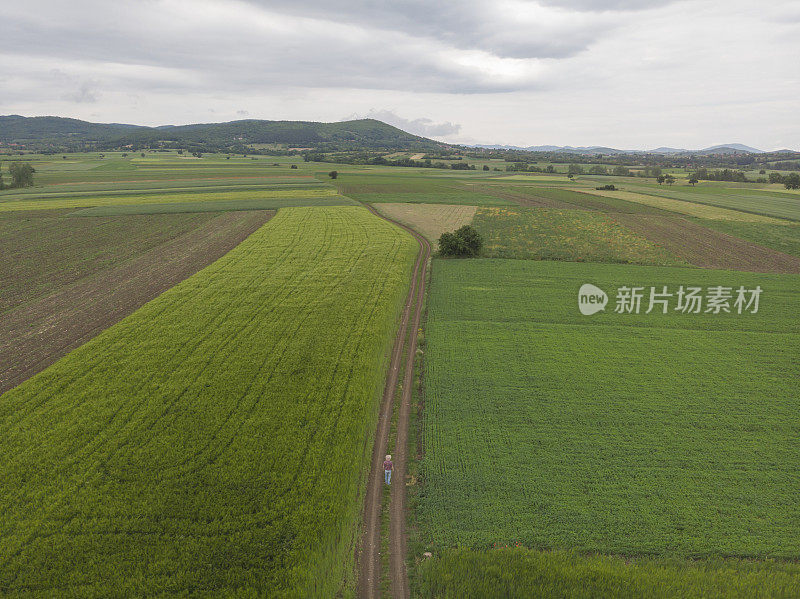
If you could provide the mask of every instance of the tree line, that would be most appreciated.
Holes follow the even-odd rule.
[[[451,170],[476,170],[476,166],[463,162],[456,162],[452,164],[448,164],[440,161],[435,162],[428,158],[421,160],[414,160],[407,157],[395,159],[389,159],[379,155],[364,154],[346,155],[330,155],[322,153],[310,152],[303,155],[304,162],[323,162],[345,164],[373,165],[424,168],[444,169]]]
[[[800,189],[800,174],[796,173],[791,173],[787,175],[782,175],[781,173],[773,172],[769,174],[768,179],[769,183],[782,183],[786,189],[793,190]]]

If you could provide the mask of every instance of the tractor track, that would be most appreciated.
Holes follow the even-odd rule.
[[[377,599],[380,595],[381,571],[381,520],[383,473],[382,465],[387,448],[393,410],[394,398],[404,357],[405,361],[393,458],[394,468],[391,491],[389,535],[391,594],[394,598],[405,599],[409,597],[408,579],[406,570],[405,497],[408,428],[409,424],[416,340],[422,313],[427,264],[430,256],[430,244],[421,234],[409,227],[377,212],[371,205],[364,204],[373,214],[407,231],[418,241],[420,249],[414,266],[411,283],[392,351],[387,379],[382,398],[365,501],[363,534],[359,555],[358,597],[369,599]]]

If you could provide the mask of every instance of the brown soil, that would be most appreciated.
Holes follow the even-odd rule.
[[[405,599],[409,597],[408,579],[405,565],[406,549],[405,520],[405,492],[408,430],[410,414],[414,359],[425,290],[425,272],[430,253],[430,245],[424,237],[409,227],[379,214],[372,207],[367,206],[373,213],[408,231],[416,238],[421,247],[414,268],[410,287],[392,352],[386,384],[381,404],[378,428],[376,433],[364,509],[364,528],[359,557],[359,573],[358,596],[364,598],[377,598],[380,594],[381,565],[380,561],[381,503],[383,479],[383,462],[387,447],[392,415],[394,397],[405,352],[405,365],[397,424],[395,450],[392,459],[394,466],[391,491],[389,544],[390,548],[390,576],[393,597]]]
[[[178,235],[129,259],[65,285],[4,312],[0,321],[0,393],[7,391],[45,368],[64,355],[131,313],[150,300],[227,253],[267,221],[275,213],[268,211],[242,211],[221,214],[205,221],[198,227]]]
[[[536,196],[528,193],[511,191],[509,187],[501,188],[495,185],[474,185],[469,188],[472,191],[484,193],[502,199],[508,200],[522,206],[561,209],[580,209],[581,207],[562,201],[550,198]]]
[[[726,234],[709,229],[701,225],[680,217],[672,217],[630,214],[612,214],[610,216],[624,226],[658,244],[692,264],[705,268],[795,274],[800,273],[800,258],[793,256]]]
[[[0,212],[0,310],[0,314],[39,297],[50,294],[82,279],[101,272],[146,252],[174,238],[206,225],[215,215],[208,213],[189,213],[177,215],[130,215],[77,218],[69,216],[69,210],[39,210]]]

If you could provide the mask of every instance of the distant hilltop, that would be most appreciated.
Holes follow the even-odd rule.
[[[26,117],[18,115],[0,116],[0,145],[13,150],[52,152],[149,148],[182,148],[197,147],[204,151],[245,152],[267,146],[276,151],[311,150],[320,152],[391,151],[410,151],[428,153],[434,156],[459,153],[469,149],[513,152],[540,152],[559,154],[622,156],[629,155],[695,156],[777,154],[791,151],[766,152],[740,143],[721,144],[698,150],[661,147],[649,150],[624,150],[603,146],[576,147],[551,145],[523,146],[479,144],[469,145],[450,144],[412,134],[376,119],[360,119],[326,123],[322,122],[248,119],[227,122],[180,125],[147,126],[116,123],[97,123],[55,116]]]
[[[766,153],[765,151],[739,143],[730,143],[728,144],[721,144],[701,149],[694,150],[665,147],[660,147],[648,150],[624,150],[602,146],[595,146],[581,147],[548,145],[530,146],[493,145],[477,144],[470,146],[477,148],[515,150],[522,151],[584,154],[602,154],[606,155],[623,154],[650,154],[673,155],[700,155],[723,154],[739,154],[743,153],[756,154]]]
[[[76,119],[51,116],[31,117],[9,115],[0,117],[0,142],[24,146],[63,145],[79,146],[83,144],[103,149],[159,143],[180,144],[209,144],[225,148],[233,145],[264,144],[280,144],[291,147],[323,147],[327,145],[343,148],[384,148],[426,150],[439,148],[447,144],[411,134],[375,119],[364,119],[327,123],[303,121],[240,120],[228,122],[153,127],[113,123],[92,123]]]

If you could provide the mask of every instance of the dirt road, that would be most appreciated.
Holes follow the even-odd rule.
[[[396,435],[396,445],[393,456],[394,470],[392,477],[390,512],[390,571],[392,596],[396,598],[406,598],[410,595],[405,564],[406,547],[405,522],[405,486],[408,430],[417,335],[421,317],[425,287],[426,266],[430,255],[430,244],[424,237],[409,227],[381,215],[371,207],[366,206],[376,215],[404,229],[414,236],[421,246],[413,271],[412,280],[392,352],[386,384],[382,398],[378,425],[374,443],[372,461],[365,501],[363,537],[359,557],[359,574],[358,597],[372,599],[380,596],[381,563],[380,559],[381,537],[381,503],[383,479],[383,462],[390,432],[394,398],[404,354],[406,356]]]

